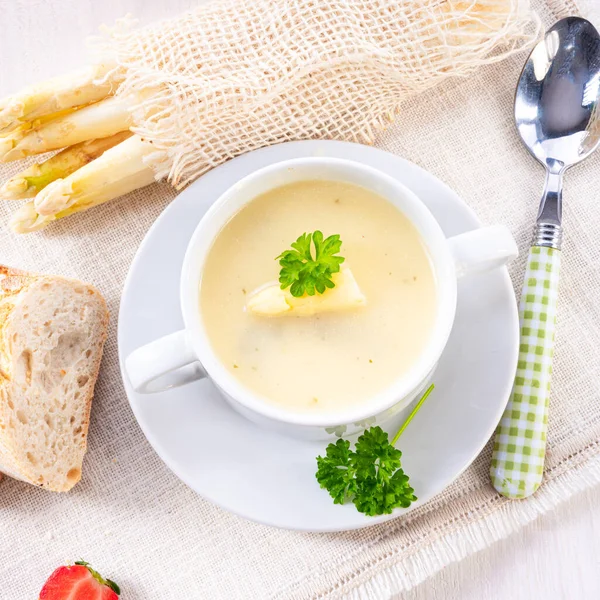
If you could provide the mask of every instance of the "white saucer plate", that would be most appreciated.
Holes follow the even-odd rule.
[[[151,396],[134,393],[123,371],[123,359],[135,348],[183,327],[178,298],[180,272],[188,240],[209,206],[231,185],[253,171],[279,161],[308,156],[329,156],[354,160],[377,168],[411,188],[428,206],[448,237],[481,226],[474,214],[454,192],[429,173],[399,157],[371,147],[332,141],[289,142],[248,153],[210,171],[178,196],[150,228],[135,257],[124,287],[119,318],[118,343],[124,384],[133,411],[149,442],[168,467],[197,493],[216,504],[247,519],[282,528],[309,531],[338,531],[365,527],[405,514],[409,509],[399,509],[391,515],[368,517],[358,513],[353,505],[334,505],[327,492],[321,489],[315,479],[316,456],[325,452],[326,442],[310,442],[286,438],[260,428],[244,419],[227,405],[207,379]],[[437,388],[398,442],[403,464],[419,499],[411,509],[429,500],[452,482],[473,461],[493,433],[506,404],[515,374],[518,351],[518,317],[514,293],[506,268],[459,281],[457,316],[451,337],[433,378]],[[388,432],[395,432],[404,416],[400,416],[388,424]]]

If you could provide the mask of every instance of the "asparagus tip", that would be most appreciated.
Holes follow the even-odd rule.
[[[17,147],[14,147],[6,151],[3,156],[0,148],[0,162],[11,162],[19,160],[26,158],[30,155],[21,149]]]
[[[4,183],[0,188],[0,197],[4,199],[13,200],[22,199],[26,197],[30,186],[26,179],[22,177],[16,176]]]
[[[7,158],[11,153],[14,147],[14,139],[11,137],[0,137],[0,162],[7,162]]]
[[[49,224],[55,217],[44,217],[38,214],[35,208],[33,201],[29,201],[14,213],[9,224],[12,231],[19,234],[28,233],[40,230]]]
[[[39,192],[35,198],[34,203],[35,209],[39,215],[46,216],[54,215],[68,207],[70,197],[73,192],[70,184],[63,179],[57,179],[49,184]]]
[[[0,106],[0,131],[13,127],[19,124],[19,119],[23,116],[24,107],[23,103],[13,100],[9,100],[4,106]]]

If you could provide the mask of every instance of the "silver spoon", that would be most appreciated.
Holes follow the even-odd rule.
[[[493,485],[502,494],[510,498],[524,498],[535,492],[541,483],[545,456],[549,401],[562,235],[562,188],[564,172],[590,155],[598,146],[600,139],[600,36],[592,24],[582,18],[570,17],[556,23],[533,50],[521,74],[515,97],[515,119],[520,136],[531,153],[546,168],[546,180],[528,261],[520,307],[521,344],[517,371],[513,390],[497,431],[493,451],[491,474]]]

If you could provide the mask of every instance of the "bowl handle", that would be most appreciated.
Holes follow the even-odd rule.
[[[453,237],[447,240],[451,253],[455,260],[457,276],[462,277],[469,274],[485,272],[495,268],[503,266],[518,256],[518,250],[515,240],[507,227],[500,225],[476,229]]]
[[[198,361],[196,356],[191,347],[186,330],[180,330],[149,343],[133,351],[125,361],[125,369],[135,391],[139,393],[154,393],[180,386],[205,377],[206,373]]]

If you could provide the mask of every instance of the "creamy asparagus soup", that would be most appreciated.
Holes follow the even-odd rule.
[[[361,403],[386,388],[410,369],[428,343],[435,316],[436,293],[434,277],[427,252],[412,223],[388,201],[368,190],[348,183],[316,180],[295,183],[269,191],[251,201],[222,228],[208,254],[201,281],[200,309],[213,350],[232,375],[245,387],[270,402],[297,411],[327,412]]]

